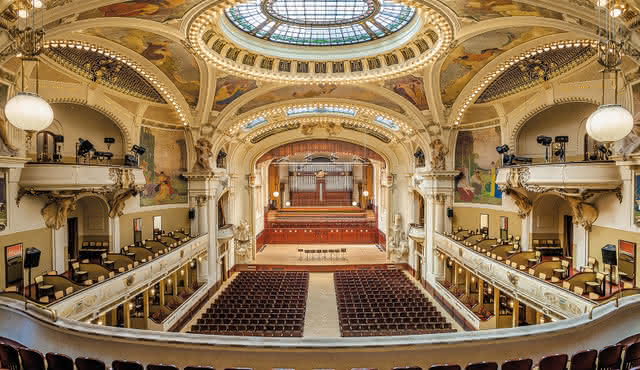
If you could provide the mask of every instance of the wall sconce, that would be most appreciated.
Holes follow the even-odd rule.
[[[364,190],[362,194],[363,194],[364,197],[368,197],[369,195],[369,194],[368,190]]]
[[[155,295],[155,289],[152,288],[150,291],[150,293],[152,296]]]
[[[279,193],[278,191],[274,191],[272,194],[274,198],[278,198],[280,194]]]
[[[134,307],[133,303],[129,303],[129,305],[128,303],[129,309],[133,309]]]

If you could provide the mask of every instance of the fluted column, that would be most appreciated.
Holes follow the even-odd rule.
[[[435,223],[434,231],[439,233],[443,233],[445,228],[445,210],[444,206],[445,206],[446,195],[442,194],[435,194],[435,210],[434,215],[435,215],[434,219]]]
[[[198,231],[199,235],[205,235],[208,231],[208,204],[206,195],[197,197],[198,223]]]

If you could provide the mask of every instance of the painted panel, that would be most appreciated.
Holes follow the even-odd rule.
[[[319,85],[293,85],[274,90],[257,97],[250,102],[240,108],[238,113],[241,114],[262,106],[278,102],[295,99],[324,98],[346,99],[364,102],[381,106],[400,113],[404,113],[403,109],[395,103],[379,95],[361,87],[353,86],[340,86],[333,84],[323,84]]]
[[[129,17],[156,21],[162,23],[182,18],[187,11],[203,0],[131,0],[105,6],[84,12],[78,16],[78,20],[102,17]]]
[[[140,144],[147,150],[141,157],[141,165],[143,169],[146,181],[146,185],[143,192],[140,196],[140,206],[149,206],[169,204],[186,203],[188,189],[186,180],[182,175],[187,169],[187,154],[184,131],[164,130],[144,126],[141,131]]]
[[[614,152],[629,153],[637,152],[640,147],[640,83],[637,83],[632,86],[633,104],[633,108],[634,126],[631,133],[623,139],[619,141],[614,144]]]
[[[496,183],[496,176],[500,158],[495,148],[501,144],[500,126],[486,129],[459,132],[456,140],[455,167],[460,173],[456,178],[456,186],[455,201],[462,203],[478,203],[498,205],[502,205],[502,195]]]
[[[384,87],[398,94],[409,101],[421,111],[429,109],[427,99],[425,94],[423,78],[411,75],[386,81],[385,82]]]
[[[530,16],[543,17],[557,19],[562,19],[562,14],[558,12],[540,7],[511,0],[451,0],[447,2],[461,17],[465,17],[475,21],[479,21],[501,17],[524,16]]]
[[[188,50],[178,42],[173,41],[161,36],[147,31],[107,27],[105,28],[92,28],[85,31],[89,35],[101,37],[121,45],[138,53],[155,65],[163,72],[182,93],[188,104],[195,107],[198,102],[200,87],[200,72],[196,60]]]
[[[443,104],[451,106],[464,88],[480,70],[504,52],[529,41],[545,36],[561,32],[560,30],[544,27],[517,27],[507,29],[491,31],[471,38],[463,42],[449,54],[442,67],[440,77],[440,85]]]
[[[249,80],[233,76],[225,76],[216,80],[216,90],[214,98],[214,103],[213,110],[217,111],[221,111],[238,98],[257,87],[256,81],[252,80]]]
[[[634,222],[636,225],[640,225],[640,175],[637,171],[634,174],[634,202],[633,206]]]

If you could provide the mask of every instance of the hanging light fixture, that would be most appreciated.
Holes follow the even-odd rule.
[[[628,135],[633,128],[634,122],[633,117],[630,112],[618,103],[618,75],[620,71],[618,67],[622,62],[623,50],[623,42],[618,40],[616,18],[622,15],[626,7],[621,0],[598,0],[596,8],[600,38],[598,45],[598,61],[604,68],[602,72],[602,104],[587,120],[586,127],[588,135],[599,142],[609,146],[614,142],[622,139]],[[605,104],[605,82],[608,74],[613,74],[615,83],[614,104]]]
[[[52,123],[54,116],[52,108],[44,99],[39,96],[39,56],[43,48],[44,30],[44,14],[45,8],[43,0],[22,0],[14,2],[14,9],[17,19],[14,26],[9,29],[5,28],[12,42],[0,55],[5,56],[13,55],[22,59],[21,68],[22,85],[19,92],[7,102],[4,110],[7,120],[16,127],[26,132],[25,153],[30,149],[33,134],[46,128]],[[36,82],[35,93],[25,91],[25,63],[35,63]]]

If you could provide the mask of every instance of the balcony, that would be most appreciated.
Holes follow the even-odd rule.
[[[217,234],[217,239],[218,243],[224,243],[234,238],[234,232],[233,225],[231,224],[226,224],[218,227]]]
[[[22,188],[40,191],[77,191],[87,189],[119,186],[124,184],[124,187],[145,185],[146,181],[143,173],[142,168],[106,165],[96,165],[53,163],[27,163],[22,171],[19,183]]]
[[[424,244],[425,235],[424,226],[423,224],[410,224],[409,227],[408,233],[408,237],[416,242],[423,244]]]
[[[619,171],[614,161],[604,162],[583,162],[551,163],[515,166],[500,168],[495,182],[499,185],[513,188],[521,187],[527,190],[539,193],[551,189],[578,190],[588,189],[603,190],[613,190],[619,187],[622,183]]]

